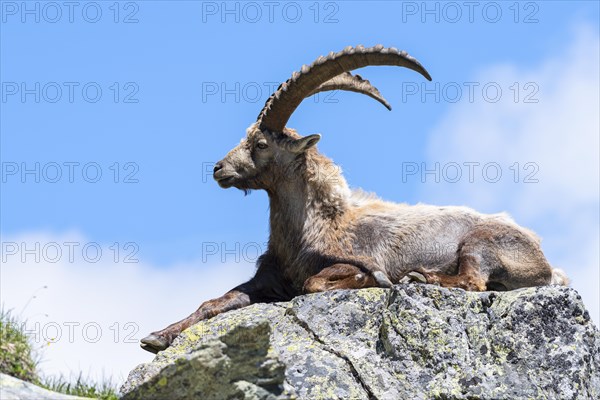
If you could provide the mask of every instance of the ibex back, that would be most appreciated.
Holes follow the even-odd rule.
[[[418,61],[401,51],[379,45],[371,48],[351,47],[318,59],[310,66],[304,66],[270,96],[255,123],[248,128],[246,137],[214,167],[214,178],[222,188],[234,187],[245,191],[263,189],[268,193],[270,204],[270,235],[268,249],[259,259],[255,276],[219,298],[205,302],[190,316],[142,339],[142,348],[154,352],[165,349],[182,330],[203,319],[257,302],[285,301],[300,294],[336,289],[386,287],[407,279],[476,291],[503,290],[550,284],[567,284],[567,276],[549,265],[540,248],[540,241],[532,232],[519,226],[506,214],[485,215],[465,207],[414,206],[386,202],[361,191],[351,191],[338,168],[315,148],[321,135],[301,136],[285,125],[303,99],[321,91],[346,90],[366,94],[391,109],[377,89],[357,75],[353,76],[349,71],[370,65],[395,65],[411,69],[432,80]]]

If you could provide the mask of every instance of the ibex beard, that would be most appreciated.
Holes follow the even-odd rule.
[[[316,146],[322,136],[315,134],[303,137],[285,125],[303,99],[321,91],[346,90],[368,95],[390,109],[390,105],[370,82],[348,72],[369,65],[393,65],[409,68],[432,80],[419,62],[404,52],[378,45],[370,48],[359,46],[318,58],[314,63],[296,72],[270,96],[255,123],[248,128],[246,137],[214,167],[214,178],[222,188],[234,187],[244,191],[263,189],[268,193],[270,205],[270,234],[267,251],[258,258],[256,275],[219,298],[205,302],[190,316],[142,339],[142,347],[154,353],[167,348],[180,333],[191,325],[224,312],[260,302],[286,301],[300,294],[339,289],[357,289],[371,287],[385,287],[411,280],[474,291],[505,290],[552,284],[569,284],[563,272],[550,266],[541,250],[539,238],[532,232],[518,225],[506,214],[485,215],[466,207],[447,207],[399,204],[384,201],[371,194],[350,189],[340,171],[330,159],[319,153]]]

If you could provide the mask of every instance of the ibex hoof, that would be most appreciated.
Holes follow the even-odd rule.
[[[377,283],[379,287],[388,288],[392,288],[393,284],[389,279],[383,272],[379,271],[375,271],[374,273],[373,271],[373,276]]]
[[[166,339],[162,337],[152,334],[142,339],[140,344],[141,348],[147,351],[151,352],[155,354],[161,351],[166,349],[169,345]]]
[[[400,280],[400,283],[406,284],[409,283],[416,282],[425,284],[428,283],[426,277],[422,274],[418,272],[414,271],[411,271]]]

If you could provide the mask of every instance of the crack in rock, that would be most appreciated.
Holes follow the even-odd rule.
[[[330,348],[310,327],[307,322],[301,319],[296,313],[292,306],[286,310],[286,315],[291,316],[294,321],[307,332],[308,332],[312,339],[319,343],[322,347],[322,349],[335,356],[343,360],[349,368],[355,380],[359,383],[366,393],[369,399],[370,400],[377,400],[377,398],[368,386],[363,380],[356,368],[350,359],[345,355]]]
[[[257,304],[223,314],[197,324],[184,331],[171,347],[159,353],[153,362],[135,367],[122,389],[125,399],[191,399],[298,400],[363,398],[376,399],[515,399],[600,399],[600,334],[576,291],[568,287],[548,286],[493,293],[478,293],[423,284],[395,285],[391,290],[380,289],[344,290],[300,296],[289,302],[270,304]]]

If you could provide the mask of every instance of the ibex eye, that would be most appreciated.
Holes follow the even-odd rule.
[[[257,145],[258,148],[264,150],[264,149],[268,148],[268,144],[263,142],[259,142]]]

